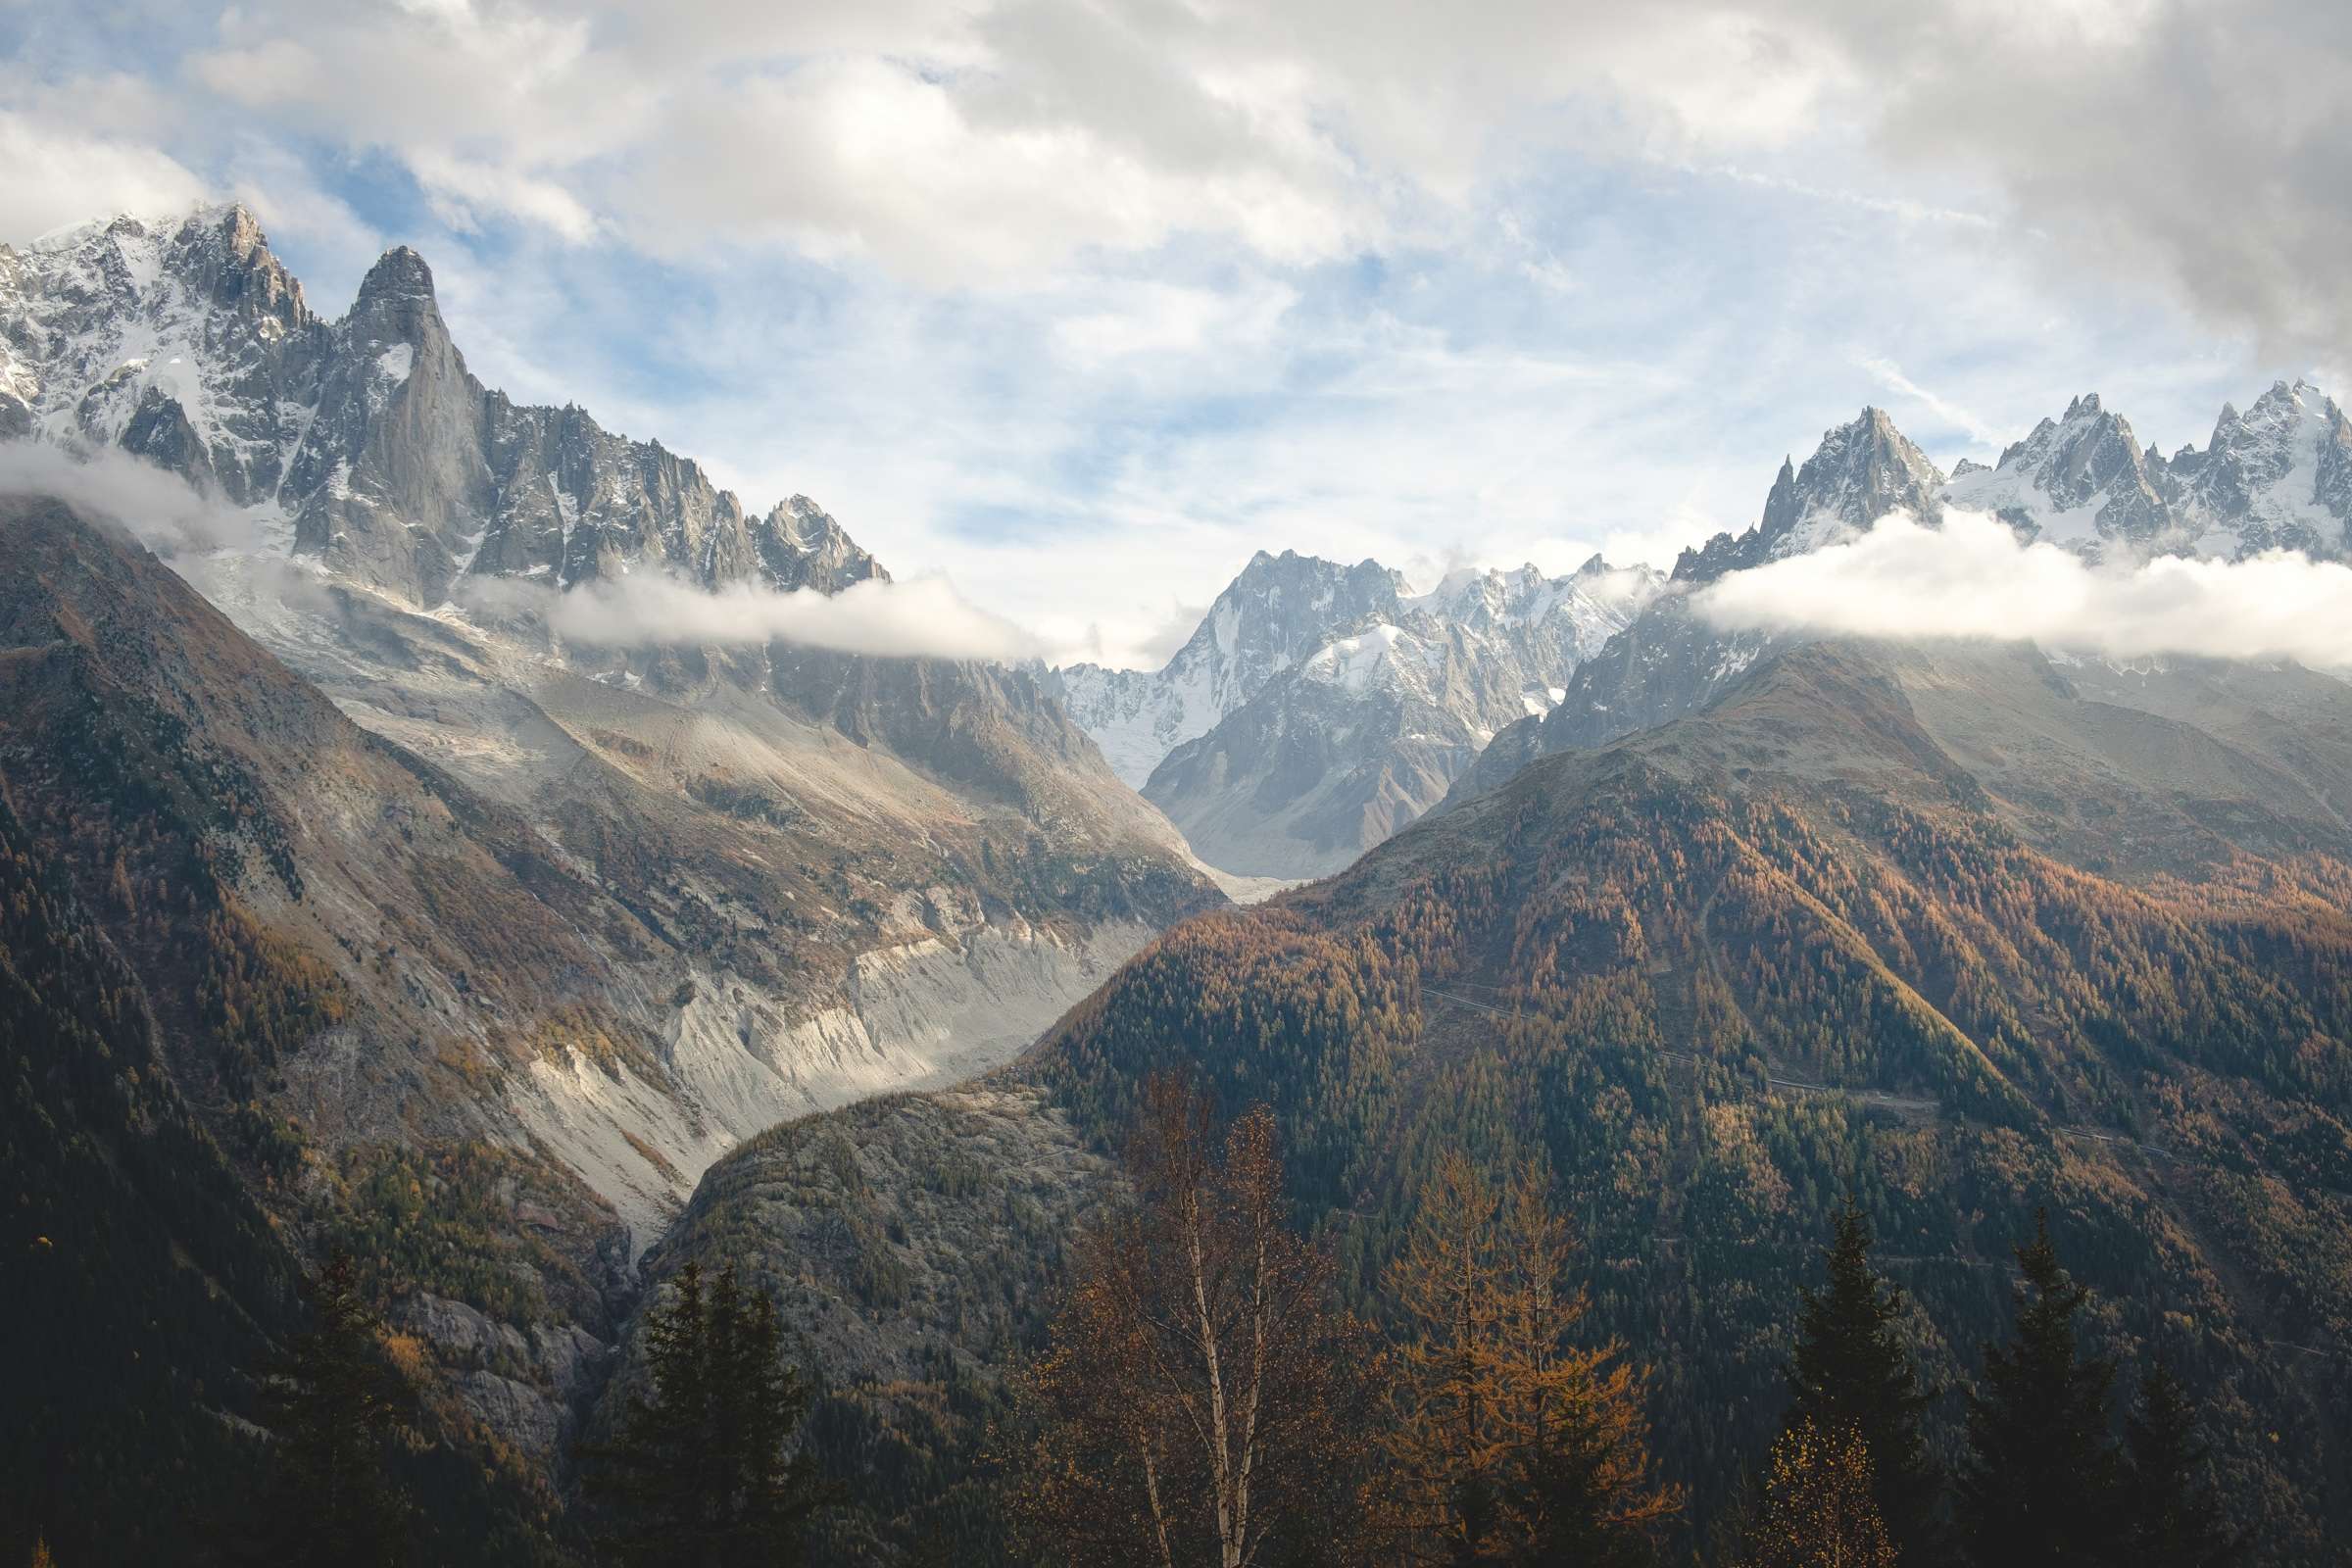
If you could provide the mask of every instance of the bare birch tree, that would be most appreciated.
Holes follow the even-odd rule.
[[[1147,1086],[1143,1119],[1127,1157],[1133,1196],[1080,1239],[1075,1281],[1054,1328],[1052,1347],[1025,1383],[1042,1429],[1014,1502],[1035,1549],[1051,1561],[1172,1567],[1256,1568],[1274,1562],[1349,1561],[1360,1517],[1354,1493],[1363,1451],[1361,1408],[1374,1384],[1370,1337],[1334,1305],[1330,1254],[1292,1231],[1273,1116],[1262,1106],[1248,1111],[1217,1141],[1209,1104],[1183,1082],[1161,1078]]]

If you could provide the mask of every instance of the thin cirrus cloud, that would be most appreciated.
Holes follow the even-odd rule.
[[[2352,669],[2351,567],[2281,551],[2237,561],[2163,558],[2099,566],[2053,545],[2022,542],[2007,525],[1988,515],[1951,511],[1936,528],[1896,513],[1851,541],[1728,575],[1691,596],[1692,611],[1720,627],[1823,633],[1901,640],[1969,639],[2028,640],[2046,647],[2127,659],[2168,655],[2248,660],[2292,660],[2317,668]]]

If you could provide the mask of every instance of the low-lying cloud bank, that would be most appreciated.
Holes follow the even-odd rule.
[[[54,497],[93,519],[116,524],[164,558],[182,553],[250,546],[257,539],[254,519],[199,493],[182,478],[131,455],[108,447],[79,455],[44,441],[14,440],[0,444],[0,496]]]
[[[2319,668],[2352,668],[2352,568],[2281,551],[2234,562],[2167,558],[2122,565],[2096,566],[2054,545],[2024,543],[1996,517],[1954,511],[1934,529],[1896,513],[1852,541],[1728,575],[1692,596],[1693,611],[1723,629],[1797,630],[1896,639],[1978,638],[2028,640],[2049,647],[2121,658],[2173,655],[2254,660],[2289,659]]]
[[[1023,629],[965,601],[944,578],[860,582],[832,597],[808,589],[786,592],[743,581],[710,592],[666,574],[651,571],[615,580],[587,583],[566,592],[508,579],[474,579],[460,586],[459,602],[486,612],[536,614],[567,642],[599,648],[644,648],[667,645],[747,646],[777,640],[856,655],[1012,662],[1040,656],[1041,644]],[[56,497],[93,519],[119,527],[185,571],[218,550],[252,552],[264,543],[256,517],[204,495],[179,476],[112,448],[78,454],[41,441],[0,442],[0,496]],[[279,557],[268,591],[276,596],[317,589]]]
[[[786,592],[743,581],[710,592],[667,574],[649,572],[612,580],[590,582],[561,593],[507,584],[473,584],[465,598],[487,608],[536,612],[559,637],[581,646],[633,649],[671,645],[749,646],[775,640],[854,655],[1010,662],[1038,656],[1039,643],[1018,627],[966,602],[944,578],[858,582],[832,596],[808,588]]]

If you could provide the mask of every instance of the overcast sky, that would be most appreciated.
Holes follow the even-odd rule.
[[[407,241],[429,259],[456,337],[476,374],[525,400],[581,403],[608,425],[698,457],[755,506],[805,491],[901,574],[931,569],[1058,652],[1131,662],[1160,655],[1255,548],[1379,559],[1424,576],[1454,561],[1568,569],[1596,550],[1623,564],[1753,520],[1778,461],[1875,402],[1942,463],[1996,450],[2091,389],[2166,450],[2206,439],[2220,404],[2303,373],[2341,393],[2352,318],[2352,8],[2333,0],[1660,4],[985,0],[629,0],[625,3],[0,0],[0,236],[18,239],[117,209],[171,214],[201,198],[246,199],[321,312],[340,314],[373,255]]]

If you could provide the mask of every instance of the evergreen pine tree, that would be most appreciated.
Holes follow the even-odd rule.
[[[1981,1568],[2071,1568],[2114,1559],[2120,1526],[2117,1504],[2119,1463],[2108,1434],[2108,1399],[2115,1369],[2110,1361],[2079,1352],[2075,1319],[2089,1295],[2064,1272],[2048,1232],[2046,1211],[2037,1211],[2035,1239],[2016,1252],[2025,1280],[2016,1294],[2018,1322],[2009,1345],[1987,1347],[1983,1386],[1969,1395],[1968,1431],[1973,1453],[1958,1488],[1960,1524],[1967,1554]]]
[[[2160,1356],[2143,1379],[2136,1407],[2127,1419],[2125,1472],[2128,1526],[2128,1560],[2139,1568],[2223,1568],[2243,1556],[2243,1542],[2227,1526],[2217,1494],[2206,1472],[2207,1449],[2195,1433],[2196,1416],[2179,1380]]]
[[[1877,1508],[1897,1547],[1918,1562],[1937,1555],[1937,1509],[1942,1482],[1925,1441],[1921,1422],[1936,1394],[1923,1385],[1913,1356],[1897,1331],[1906,1308],[1904,1294],[1870,1266],[1873,1240],[1865,1215],[1850,1199],[1836,1217],[1834,1239],[1825,1251],[1829,1279],[1822,1289],[1803,1288],[1796,1348],[1788,1369],[1791,1398],[1784,1430],[1792,1432],[1808,1420],[1823,1435],[1853,1429],[1869,1450]]]
[[[744,1291],[732,1262],[707,1288],[699,1263],[680,1269],[666,1303],[650,1314],[644,1333],[655,1396],[632,1396],[616,1441],[586,1455],[603,1463],[591,1482],[612,1519],[606,1543],[623,1563],[675,1565],[679,1568],[774,1568],[804,1561],[803,1532],[811,1514],[834,1499],[807,1453],[785,1458],[784,1447],[806,1410],[808,1394],[797,1374],[783,1363],[777,1314],[765,1293]]]
[[[382,1352],[379,1323],[361,1291],[356,1268],[347,1253],[336,1250],[308,1289],[315,1323],[264,1376],[263,1419],[274,1437],[265,1496],[241,1534],[251,1561],[274,1563],[313,1562],[343,1568],[373,1568],[406,1562],[411,1554],[415,1510],[387,1475],[388,1442],[400,1429],[404,1389]]]

